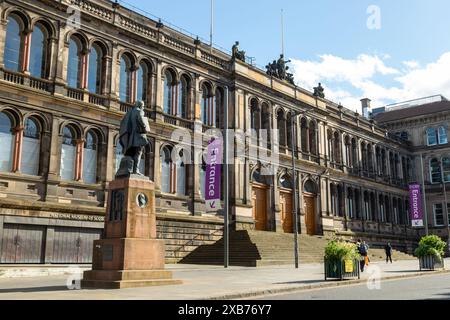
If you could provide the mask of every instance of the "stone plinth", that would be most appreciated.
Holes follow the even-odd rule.
[[[94,241],[93,266],[92,271],[85,271],[82,286],[86,288],[98,288],[113,289],[174,284],[180,284],[182,281],[172,280],[172,272],[164,270],[165,264],[165,245],[163,240],[156,239],[156,215],[155,206],[154,183],[145,177],[137,176],[126,178],[117,179],[110,183],[108,191],[107,215],[105,219],[105,229],[103,239]]]

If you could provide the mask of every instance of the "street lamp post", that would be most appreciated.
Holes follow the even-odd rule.
[[[296,152],[295,148],[294,131],[295,133],[294,126],[294,117],[298,115],[295,112],[291,117],[291,138],[292,160],[292,165],[293,179],[292,177],[293,185],[293,192],[294,204],[293,208],[294,236],[294,248],[295,266],[298,270],[299,265],[298,248],[298,215],[297,217],[298,209],[298,205],[297,198],[298,200],[296,189],[296,165],[295,156]]]

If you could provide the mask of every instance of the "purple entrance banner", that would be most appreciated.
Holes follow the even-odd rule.
[[[409,186],[410,208],[410,212],[412,224],[412,227],[422,227],[424,226],[422,201],[421,186],[418,184],[413,184]]]
[[[207,158],[205,180],[205,192],[206,212],[215,212],[221,209],[221,204],[220,200],[221,196],[221,171],[223,148],[222,139],[216,139],[208,143]]]

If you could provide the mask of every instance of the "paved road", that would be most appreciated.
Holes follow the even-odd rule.
[[[288,294],[267,296],[260,300],[430,300],[428,299],[450,300],[450,274],[440,274],[442,275],[426,276],[415,278],[385,281],[381,281],[379,290],[369,290],[367,284],[326,289],[311,290]]]

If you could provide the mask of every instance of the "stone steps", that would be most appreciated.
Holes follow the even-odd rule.
[[[268,232],[250,231],[238,231],[230,233],[230,251],[229,256],[231,265],[246,266],[281,265],[290,264],[294,264],[294,234],[288,234]],[[205,264],[215,264],[219,265],[223,264],[224,248],[223,238],[212,244],[208,244],[200,246],[189,253],[187,251],[185,257],[181,259],[181,263]],[[317,237],[302,235],[298,235],[299,251],[299,259],[300,263],[322,263],[324,258],[324,249],[328,241],[325,237]],[[384,250],[377,248],[369,249],[369,257],[371,261],[383,261],[385,258]],[[394,250],[393,255],[394,260],[414,259],[413,257],[398,251]]]

